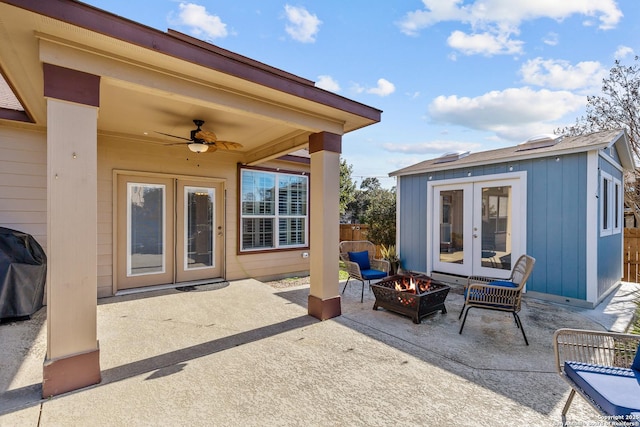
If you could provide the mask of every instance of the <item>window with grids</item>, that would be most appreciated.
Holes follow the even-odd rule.
[[[600,234],[601,236],[621,233],[622,227],[622,182],[605,172],[601,172],[600,183]]]
[[[241,251],[280,249],[308,246],[308,176],[257,170],[241,169],[241,237]]]

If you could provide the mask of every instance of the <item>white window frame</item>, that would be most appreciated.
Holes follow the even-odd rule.
[[[621,233],[622,229],[622,184],[620,180],[605,172],[601,172],[600,179],[600,191],[599,195],[600,203],[600,216],[599,220],[600,236],[607,236]]]
[[[285,250],[309,247],[309,199],[310,195],[309,176],[302,173],[274,171],[260,169],[240,168],[240,189],[239,204],[240,224],[238,232],[239,234],[239,249],[241,253],[246,253],[262,251]],[[273,196],[274,210],[274,214],[244,214],[243,209],[244,185],[245,173],[252,173],[273,175],[274,185],[274,192]],[[292,176],[298,178],[302,178],[306,184],[306,202],[304,214],[284,214],[280,213],[279,205],[280,199],[280,190],[279,186],[280,178]],[[259,219],[273,219],[273,246],[267,247],[245,248],[243,236],[244,219]],[[302,219],[304,222],[303,230],[304,236],[304,241],[299,244],[280,244],[280,220],[286,219]]]
[[[623,187],[621,181],[615,178],[613,180],[614,199],[613,197],[613,208],[612,210],[614,223],[613,230],[613,234],[618,234],[622,232],[623,214],[624,208],[623,191]]]

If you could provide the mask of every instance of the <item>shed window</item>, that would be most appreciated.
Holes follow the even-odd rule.
[[[284,249],[308,246],[308,177],[303,175],[259,170],[241,169],[241,187],[240,208],[241,216],[240,243],[241,251]]]
[[[620,233],[622,220],[621,216],[622,210],[622,188],[621,181],[602,171],[600,183],[600,235],[602,236]]]

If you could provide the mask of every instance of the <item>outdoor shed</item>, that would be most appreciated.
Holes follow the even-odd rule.
[[[397,242],[403,268],[446,278],[464,284],[468,276],[508,277],[513,263],[522,254],[529,254],[537,260],[526,288],[528,294],[545,299],[586,307],[595,307],[622,279],[623,253],[623,211],[624,171],[635,168],[626,132],[621,130],[610,130],[579,136],[566,137],[546,136],[535,137],[517,146],[476,153],[452,153],[416,164],[391,173],[397,180]]]
[[[32,234],[47,252],[47,354],[44,363],[43,396],[51,396],[99,382],[101,377],[96,318],[97,298],[145,289],[189,284],[193,285],[252,277],[264,279],[311,273],[308,314],[323,320],[342,314],[338,284],[339,202],[339,161],[343,134],[380,122],[381,111],[317,87],[314,82],[175,31],[160,31],[73,0],[0,0],[0,226]],[[311,213],[310,205],[323,207]]]

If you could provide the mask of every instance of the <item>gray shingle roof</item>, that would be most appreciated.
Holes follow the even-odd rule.
[[[562,138],[559,142],[551,146],[527,150],[521,150],[521,146],[517,145],[509,147],[474,153],[447,163],[438,162],[438,158],[428,160],[391,172],[389,176],[399,176],[452,169],[464,168],[526,159],[546,157],[556,155],[590,151],[607,147],[615,143],[623,166],[630,169],[635,167],[630,151],[626,134],[622,129],[596,132],[592,134]]]

